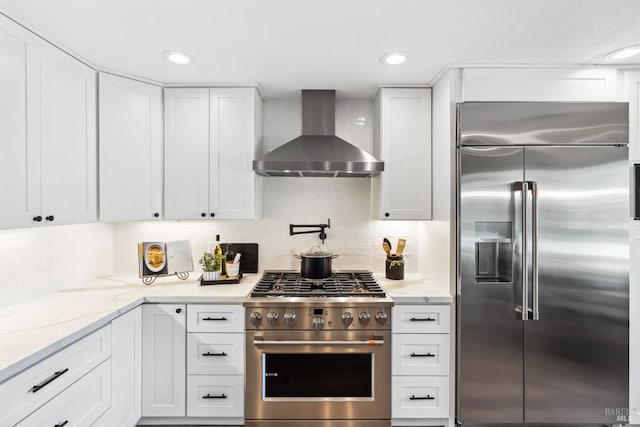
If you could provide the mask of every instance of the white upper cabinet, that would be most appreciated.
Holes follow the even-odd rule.
[[[261,178],[253,172],[252,163],[254,159],[256,146],[260,139],[262,101],[255,88],[215,88],[210,91],[210,210],[216,214],[216,218],[231,219],[254,219],[260,216],[257,197]]]
[[[112,222],[161,219],[163,186],[162,181],[162,91],[160,87],[108,74],[101,73],[99,77],[99,135],[100,221]]]
[[[0,48],[2,56],[2,78],[0,82],[0,104],[2,143],[0,149],[0,228],[23,227],[35,224],[66,224],[96,221],[96,76],[93,70],[4,17],[0,17]]]
[[[0,53],[1,58],[0,79],[0,228],[23,227],[33,224],[33,218],[40,214],[40,191],[39,88],[39,37],[0,15]]]
[[[465,102],[476,101],[609,101],[616,101],[617,95],[617,73],[616,69],[584,68],[573,69],[569,68],[469,68],[463,70],[463,97]]]
[[[209,207],[209,89],[193,89],[164,89],[165,111],[165,219],[187,219],[210,218]]]
[[[376,153],[384,162],[384,171],[372,180],[373,188],[374,217],[381,219],[396,220],[430,220],[432,214],[431,163],[431,88],[381,88],[376,97],[377,128],[375,134]]]
[[[259,141],[261,121],[261,99],[254,88],[189,88],[189,89],[165,89],[165,219],[255,219],[259,217],[259,177],[253,173],[252,164],[256,145]]]
[[[41,43],[41,108],[40,117],[42,188],[42,213],[45,221],[57,224],[70,224],[96,221],[97,193],[96,112],[96,72],[48,43]]]
[[[627,100],[629,103],[629,112],[630,116],[629,121],[629,159],[635,161],[640,161],[640,71],[626,72],[626,88]]]

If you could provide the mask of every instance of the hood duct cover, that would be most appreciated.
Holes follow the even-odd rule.
[[[253,161],[253,168],[256,173],[265,176],[335,177],[367,177],[379,175],[384,169],[384,163],[369,153],[351,144],[335,135],[335,90],[302,90],[302,135],[283,145],[269,152],[260,159]]]

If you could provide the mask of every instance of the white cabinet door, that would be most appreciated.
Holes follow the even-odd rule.
[[[47,223],[66,224],[96,221],[97,194],[96,157],[96,75],[95,71],[47,43],[41,42],[41,101],[40,105],[41,125],[42,215]]]
[[[210,94],[210,127],[211,131],[210,144],[210,211],[219,219],[254,219],[256,215],[256,197],[255,192],[257,176],[253,171],[252,164],[254,157],[256,134],[256,109],[261,107],[261,102],[256,102],[258,95],[254,88],[212,88]]]
[[[163,186],[162,181],[162,91],[160,87],[112,75],[101,73],[99,77],[99,130],[100,142],[99,146],[100,176],[100,220],[108,222],[131,221],[161,219]]]
[[[211,213],[209,207],[209,89],[165,89],[164,93],[165,99],[165,219],[211,219]]]
[[[40,213],[39,107],[39,38],[0,14],[0,53],[1,58],[0,79],[0,228],[23,227],[30,225]]]
[[[376,133],[378,153],[385,164],[385,169],[380,176],[373,179],[374,191],[378,211],[376,215],[379,219],[400,220],[420,220],[431,219],[432,210],[431,187],[431,89],[414,88],[416,89],[381,88],[376,99],[378,119],[378,128]]]
[[[165,219],[256,219],[259,215],[259,179],[252,170],[252,163],[261,125],[261,101],[255,88],[200,88],[178,89],[165,89]]]
[[[93,425],[109,407],[111,403],[111,366],[109,361],[105,361],[30,415],[16,426],[21,427],[46,426],[88,427]]]
[[[143,304],[142,359],[142,416],[147,417],[170,416],[185,416],[186,392],[186,314],[185,305],[173,304]]]
[[[640,161],[640,71],[626,72],[626,87],[627,99],[629,103],[629,112],[630,116],[629,121],[629,159],[635,161]]]
[[[121,426],[126,427],[134,427],[141,416],[141,387],[142,307],[138,307],[111,321],[112,344],[111,367],[111,407],[98,421],[94,426],[103,427]]]

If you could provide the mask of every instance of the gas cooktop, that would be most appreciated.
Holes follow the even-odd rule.
[[[328,279],[304,279],[298,271],[274,271],[266,270],[249,295],[253,297],[365,297],[383,298],[387,295],[369,271],[335,271]]]

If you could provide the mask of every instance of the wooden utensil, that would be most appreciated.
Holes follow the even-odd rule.
[[[391,250],[388,243],[385,241],[384,240],[382,246],[388,257],[389,256],[391,255]]]
[[[405,248],[406,244],[406,239],[399,239],[398,242],[396,252],[396,256],[401,256]]]
[[[390,253],[392,249],[392,246],[390,240],[386,238],[384,238],[383,241],[388,245],[389,251]]]

